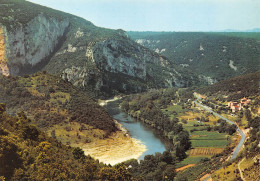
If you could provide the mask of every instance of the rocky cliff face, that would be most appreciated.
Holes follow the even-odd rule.
[[[114,90],[117,92],[138,92],[143,91],[149,88],[172,87],[172,86],[185,87],[189,81],[184,79],[181,74],[174,69],[169,63],[167,59],[154,52],[151,51],[139,45],[125,36],[121,36],[120,38],[110,38],[102,41],[94,42],[90,42],[84,49],[85,60],[83,64],[80,61],[74,62],[74,64],[60,71],[63,78],[71,82],[75,85],[84,89],[91,88],[92,90],[109,92]],[[56,54],[57,56],[71,54],[67,56],[78,56],[81,52],[80,47],[75,47],[73,52],[68,52],[68,48],[61,50]],[[52,72],[57,71],[50,68],[52,67],[56,67],[53,60],[51,60],[46,69]],[[70,63],[65,61],[63,62],[67,65]]]
[[[94,92],[98,95],[110,96],[120,93],[130,93],[144,91],[150,88],[158,88],[175,86],[182,87],[189,86],[196,78],[186,76],[185,74],[178,71],[173,64],[164,57],[155,52],[148,49],[130,39],[123,30],[114,30],[96,27],[90,22],[78,17],[27,2],[19,2],[14,0],[10,0],[7,9],[0,6],[0,73],[6,75],[15,75],[32,73],[37,70],[46,70],[48,73],[57,75],[70,82],[74,85],[82,89]],[[21,18],[20,14],[15,12],[29,12]]]
[[[48,56],[49,56],[59,42],[59,38],[63,36],[69,24],[69,20],[59,21],[54,18],[47,18],[42,14],[40,14],[36,17],[25,26],[20,26],[15,30],[11,31],[7,31],[4,26],[0,26],[0,48],[1,54],[0,67],[2,74],[9,75],[15,75],[20,74],[22,70],[28,67],[33,67],[39,63]]]
[[[0,74],[2,74],[8,76],[9,74],[9,70],[7,66],[7,61],[5,55],[5,39],[4,32],[5,32],[4,28],[1,28],[0,26]]]
[[[135,46],[128,41],[118,41],[111,39],[109,40],[105,40],[107,41],[97,43],[93,48],[93,57],[95,62],[98,66],[100,69],[115,73],[120,72],[127,75],[144,79],[146,78],[146,62],[150,60],[146,57],[139,46]]]

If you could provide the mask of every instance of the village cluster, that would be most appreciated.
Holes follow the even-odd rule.
[[[250,104],[251,100],[247,98],[244,98],[240,99],[240,102],[232,102],[232,101],[228,103],[228,107],[230,107],[230,109],[231,109],[233,113],[238,111],[242,110],[244,106],[246,106]]]

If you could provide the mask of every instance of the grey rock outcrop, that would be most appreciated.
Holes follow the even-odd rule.
[[[36,17],[25,26],[19,26],[16,30],[12,31],[8,31],[2,26],[5,48],[5,59],[8,60],[4,71],[6,75],[15,75],[20,74],[22,69],[26,67],[33,67],[39,63],[48,56],[49,56],[59,42],[59,38],[65,34],[66,28],[70,25],[68,20],[59,21],[54,18],[47,18],[44,14],[40,14]],[[3,66],[0,71],[3,72]]]
[[[33,4],[29,5],[31,9],[29,14],[19,18],[16,17],[9,21],[9,17],[15,17],[18,11],[28,10],[14,5],[13,9],[4,14],[4,18],[0,18],[0,44],[0,73],[6,75],[20,75],[33,73],[40,70],[44,70],[51,74],[57,75],[70,82],[75,86],[87,91],[89,90],[97,95],[111,96],[120,93],[133,93],[143,91],[152,88],[159,88],[176,86],[183,87],[190,85],[190,81],[189,77],[181,72],[165,57],[137,43],[129,38],[125,31],[101,28],[88,21],[78,17],[51,9],[43,7],[36,7],[41,9],[41,14],[33,8]]]

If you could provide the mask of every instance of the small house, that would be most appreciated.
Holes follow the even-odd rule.
[[[241,102],[232,102],[232,101],[228,103],[228,107],[231,107],[229,108],[233,111],[231,112],[236,112],[241,110],[243,107],[244,106],[248,106],[246,105],[250,104],[251,100],[246,98],[244,98],[239,101]]]
[[[240,103],[243,105],[241,106],[246,106],[250,104],[251,100],[246,98],[244,98],[240,100]]]

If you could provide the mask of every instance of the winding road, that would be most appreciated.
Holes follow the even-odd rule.
[[[246,138],[246,136],[239,127],[237,127],[237,131],[240,135],[241,137],[240,142],[239,142],[231,156],[230,160],[232,160],[236,158],[238,154],[241,149]],[[226,121],[231,124],[233,124],[235,123],[226,118],[215,112],[209,107],[202,104],[197,101],[195,101],[193,102],[202,108],[212,113],[216,116]]]

